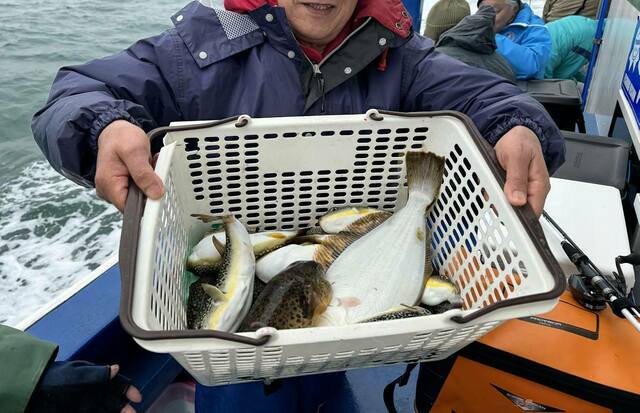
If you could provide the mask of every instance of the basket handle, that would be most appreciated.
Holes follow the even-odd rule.
[[[252,338],[237,334],[215,330],[174,330],[150,331],[143,329],[137,325],[133,318],[134,277],[136,268],[138,245],[140,230],[140,224],[144,209],[146,198],[134,182],[130,179],[129,190],[124,211],[119,253],[119,261],[121,281],[120,320],[124,330],[133,337],[144,340],[183,339],[194,338],[213,338],[257,346],[266,344],[271,336],[267,335],[259,338]],[[238,120],[235,126],[240,127],[246,125],[247,119],[234,117],[222,120],[195,125],[159,128],[152,131],[148,134],[150,140],[154,140],[168,132],[205,128],[219,125],[234,120]]]
[[[528,203],[522,207],[514,208],[516,214],[553,278],[554,282],[553,288],[546,292],[511,298],[486,306],[464,316],[451,316],[451,321],[460,324],[464,324],[504,308],[558,298],[566,290],[566,279],[563,272],[549,248],[541,226],[532,209]],[[409,113],[378,110],[378,118],[373,120],[383,120],[383,115],[406,117],[428,117],[445,115],[457,118],[465,125],[470,135],[497,181],[503,188],[506,181],[506,173],[498,162],[494,149],[482,136],[472,120],[464,114],[456,111],[417,112]]]
[[[209,128],[217,126],[234,121],[237,128],[245,127],[251,119],[251,117],[247,115],[241,115],[239,116],[230,117],[223,119],[195,124],[160,127],[151,130],[147,135],[151,145],[152,151],[152,155],[155,155],[161,149],[162,145],[156,143],[168,133]]]

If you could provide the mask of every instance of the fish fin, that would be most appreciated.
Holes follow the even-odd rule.
[[[201,284],[203,290],[213,299],[218,302],[223,301],[227,301],[227,297],[226,296],[221,290],[214,286],[210,284],[202,283],[204,284]]]
[[[464,308],[464,304],[465,304],[463,299],[460,295],[456,295],[449,300],[449,301],[454,307],[455,308]]]
[[[403,304],[399,305],[404,308],[404,310],[410,311],[415,313],[419,313],[423,312],[424,309],[421,307],[417,305],[410,306],[410,305]]]
[[[275,334],[277,333],[277,329],[272,327],[267,326],[259,328],[255,332],[257,340],[263,337],[276,335]]]
[[[356,297],[338,297],[337,299],[339,308],[340,307],[349,308],[358,306],[362,303],[360,299]]]
[[[433,202],[439,193],[443,178],[445,162],[445,158],[430,152],[420,151],[408,151],[406,154],[406,161],[407,181],[409,193],[420,193],[424,195]]]
[[[191,216],[199,220],[204,223],[220,222],[221,221],[221,217],[220,216],[216,216],[205,214],[191,214]]]
[[[311,227],[300,230],[297,236],[310,235],[320,235],[325,234],[321,227],[317,226],[315,227]]]
[[[341,233],[349,233],[356,234],[362,236],[376,228],[392,216],[392,213],[387,211],[381,210],[366,215],[353,222],[346,227],[344,229]]]
[[[248,323],[248,325],[247,325],[243,323],[244,328],[240,328],[239,331],[248,331],[246,332],[252,331],[256,331],[262,328],[266,328],[270,327],[268,326],[264,323],[260,321],[253,321]]]
[[[321,314],[314,322],[314,326],[320,327],[327,326],[335,326],[346,325],[346,309],[343,307],[335,307],[329,306],[324,313]]]
[[[221,257],[224,256],[225,252],[225,246],[222,242],[217,239],[215,235],[212,235],[212,240],[214,247],[220,255]]]
[[[217,215],[217,216],[205,214],[191,214],[191,216],[199,220],[204,223],[218,223],[216,224],[224,223],[228,223],[233,222],[234,216],[230,214],[226,215]]]
[[[222,222],[225,224],[230,224],[234,222],[235,220],[235,216],[231,214],[229,214],[222,216]]]
[[[304,235],[307,233],[307,229],[300,229],[295,232],[295,235],[291,236],[286,235],[281,232],[275,231],[267,232],[265,235],[275,239],[282,239],[286,241],[291,241],[291,240]]]
[[[317,244],[322,244],[326,239],[330,235],[324,234],[307,234],[305,235],[297,236],[292,239],[291,244],[302,244],[306,243]]]

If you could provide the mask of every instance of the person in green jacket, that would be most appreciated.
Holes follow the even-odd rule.
[[[552,40],[552,51],[551,56],[545,68],[545,78],[550,79],[573,79],[584,83],[585,76],[584,69],[591,59],[591,52],[598,22],[590,18],[579,16],[568,16],[546,24]]]
[[[0,413],[42,413],[73,412],[136,413],[128,402],[141,402],[141,396],[138,390],[130,384],[128,379],[118,373],[119,369],[118,365],[106,366],[99,366],[83,361],[56,362],[55,358],[58,348],[55,344],[37,339],[28,334],[10,327],[0,325]]]

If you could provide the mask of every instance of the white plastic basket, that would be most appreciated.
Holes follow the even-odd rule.
[[[362,115],[253,119],[245,116],[212,123],[182,123],[151,133],[165,136],[156,169],[166,186],[166,195],[160,201],[144,201],[138,190],[132,190],[127,203],[121,246],[122,295],[121,318],[124,327],[142,347],[155,352],[170,353],[200,384],[213,385],[332,371],[394,363],[443,359],[483,335],[505,320],[542,313],[552,309],[564,287],[564,278],[545,242],[541,228],[529,208],[512,209],[502,191],[504,180],[493,154],[470,121],[460,113],[448,112],[413,114],[385,113],[372,110]],[[211,214],[232,213],[252,231],[304,228],[314,225],[319,216],[336,207],[361,205],[392,210],[405,204],[404,152],[421,147],[446,157],[446,171],[441,193],[427,220],[433,235],[434,264],[436,271],[451,278],[460,289],[467,310],[454,310],[438,315],[366,324],[278,331],[274,336],[260,339],[253,333],[231,334],[206,330],[186,330],[186,312],[182,297],[182,276],[188,250],[199,240],[208,227],[190,215],[194,213]]]

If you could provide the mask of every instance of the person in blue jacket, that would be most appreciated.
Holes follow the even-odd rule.
[[[556,170],[564,160],[564,142],[559,130],[541,105],[513,84],[489,72],[471,67],[436,51],[432,41],[413,32],[411,18],[400,0],[225,0],[225,10],[214,9],[195,0],[171,17],[174,27],[157,36],[139,41],[123,52],[76,66],[63,67],[56,76],[46,105],[34,116],[32,127],[36,141],[53,167],[67,178],[86,186],[95,186],[98,195],[123,210],[131,178],[149,198],[157,199],[163,195],[163,185],[151,166],[150,145],[145,132],[174,121],[216,119],[245,114],[255,117],[299,116],[364,113],[370,108],[407,112],[446,110],[460,111],[470,117],[489,144],[494,146],[498,161],[506,171],[505,195],[514,206],[529,204],[539,215],[550,187],[548,173]],[[282,394],[300,393],[300,397],[281,397],[286,406],[275,407],[261,399],[255,384],[209,389],[199,385],[196,397],[196,411],[286,411],[319,411],[316,401],[331,396],[332,376],[322,375],[318,378],[303,377],[284,381]],[[297,386],[310,379],[315,385]]]
[[[520,80],[535,79],[543,79],[546,65],[550,57],[552,49],[552,42],[551,37],[542,19],[534,14],[528,4],[521,4],[521,0],[479,0],[478,5],[488,5],[496,8],[496,21],[495,25],[497,50],[509,63],[516,73],[516,78]]]

